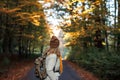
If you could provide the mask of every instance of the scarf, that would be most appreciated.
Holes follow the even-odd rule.
[[[63,70],[63,65],[62,60],[62,56],[59,57],[60,61],[60,74],[62,74]]]

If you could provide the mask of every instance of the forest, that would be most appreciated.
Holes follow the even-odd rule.
[[[20,59],[32,59],[36,58],[36,56],[42,55],[42,53],[49,43],[50,36],[53,35],[52,29],[50,28],[51,24],[50,23],[47,19],[47,17],[54,17],[59,20],[61,20],[58,25],[55,26],[57,27],[63,31],[64,46],[68,49],[65,56],[66,60],[68,60],[74,63],[88,71],[92,72],[95,75],[101,80],[120,80],[120,52],[119,54],[120,48],[120,0],[1,0],[0,3],[0,73],[1,75],[4,71],[2,69],[3,66],[7,66],[11,64],[12,61]],[[46,14],[51,10],[55,11],[52,13]],[[51,5],[49,6],[44,6],[49,3]]]

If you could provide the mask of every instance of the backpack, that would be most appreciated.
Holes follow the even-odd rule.
[[[36,58],[34,62],[35,66],[35,72],[34,72],[36,77],[39,78],[41,79],[39,80],[42,80],[46,78],[47,76],[46,68],[45,65],[45,61],[47,54],[45,51],[44,55],[43,55],[40,57]],[[56,61],[57,63],[57,58]],[[55,66],[54,65],[54,67],[55,67]]]
[[[39,78],[41,79],[39,80],[42,80],[46,78],[47,76],[45,65],[45,56],[43,57],[44,56],[36,58],[34,62],[35,66],[35,71],[34,72],[36,77]]]

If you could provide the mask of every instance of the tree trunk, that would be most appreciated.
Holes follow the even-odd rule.
[[[114,28],[115,30],[117,26],[116,25],[116,10],[117,12],[116,8],[117,10],[116,0],[114,0],[115,13],[113,14],[115,14],[114,23]],[[116,44],[117,40],[116,39],[117,37],[115,33],[114,37],[115,35],[114,42],[114,49],[116,52],[116,48],[117,46]],[[119,1],[120,0],[118,0],[118,1]]]
[[[118,27],[120,30],[120,0],[116,0],[118,1]],[[120,50],[120,32],[119,32],[118,36],[117,40],[118,38],[117,46],[117,50]]]
[[[9,49],[10,51],[9,46],[9,31],[10,30],[6,29],[5,30],[3,41],[2,45],[3,53],[9,54],[8,53],[10,52]]]
[[[43,51],[44,45],[42,44],[40,49],[42,50],[40,50],[42,55]]]
[[[2,45],[3,53],[12,53],[10,54],[14,53],[11,51],[13,51],[12,44],[12,35],[8,29],[6,29],[4,34],[3,41]]]
[[[20,30],[18,43],[19,48],[18,46],[19,50],[18,52],[20,57],[22,54],[23,47],[22,46],[22,35],[21,37],[22,33],[22,28],[20,26]]]
[[[32,53],[31,48],[31,41],[29,39],[28,44],[28,53],[31,54]]]
[[[18,43],[19,49],[19,51],[18,52],[21,57],[22,53],[22,40],[20,35],[19,38],[18,42],[19,44]]]

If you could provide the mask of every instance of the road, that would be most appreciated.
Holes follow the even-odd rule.
[[[84,80],[80,78],[80,76],[76,73],[77,72],[73,70],[67,62],[63,61],[63,68],[64,66],[63,70],[64,68],[62,75],[60,76],[60,80]],[[34,72],[34,68],[32,68],[24,78],[20,80],[39,80],[39,79],[35,77]]]

